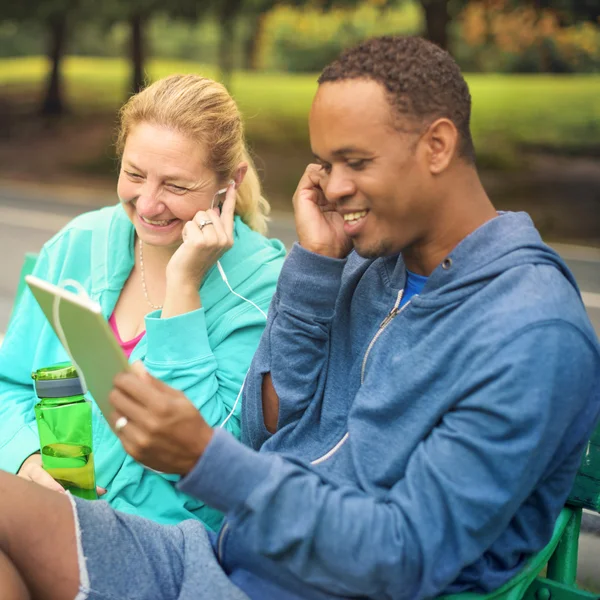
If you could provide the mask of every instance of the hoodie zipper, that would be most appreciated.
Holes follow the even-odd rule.
[[[225,536],[229,528],[229,524],[227,521],[223,526],[218,536],[217,543],[217,553],[218,561],[222,566],[223,562],[223,545]]]
[[[361,371],[361,385],[363,385],[365,369],[369,354],[371,350],[378,338],[393,319],[405,309],[410,303],[412,299],[407,302],[402,308],[399,308],[404,292],[404,290],[400,290],[394,305],[390,312],[386,316],[380,324],[378,330],[368,346],[363,359]],[[349,436],[349,432],[346,432],[342,438],[337,443],[337,444],[326,453],[320,457],[310,462],[310,464],[315,465],[325,461],[335,454],[344,444],[347,440]]]
[[[399,308],[404,292],[404,288],[398,292],[398,295],[396,301],[392,309],[382,321],[375,335],[371,341],[365,353],[362,364],[361,373],[361,386],[364,382],[365,369],[369,355],[374,345],[379,337],[394,318],[402,312],[410,304],[411,300],[410,300],[401,308]]]

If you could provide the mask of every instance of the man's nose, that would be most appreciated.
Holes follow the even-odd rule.
[[[325,195],[330,202],[337,202],[352,196],[355,193],[356,187],[352,179],[347,176],[341,168],[338,169],[334,166],[326,179],[324,187]]]

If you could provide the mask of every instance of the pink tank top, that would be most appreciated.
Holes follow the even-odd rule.
[[[109,318],[108,322],[119,344],[122,348],[124,352],[128,359],[137,344],[145,334],[145,331],[141,333],[133,339],[128,341],[123,341],[120,336],[118,330],[114,313]]]

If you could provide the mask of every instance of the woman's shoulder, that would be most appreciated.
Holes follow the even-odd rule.
[[[272,294],[286,255],[286,249],[281,241],[269,238],[252,230],[236,216],[234,228],[234,245],[220,258],[221,268],[225,272],[228,282],[234,289],[238,286],[243,286],[244,294]],[[216,270],[210,281],[219,282],[221,278]],[[226,289],[219,283],[215,288],[228,293]]]
[[[93,234],[100,232],[106,231],[107,235],[114,221],[126,217],[119,204],[111,206],[103,207],[99,209],[80,214],[67,224],[44,245],[45,251],[51,251],[55,248],[64,246],[64,244],[81,243],[87,238],[91,239]]]
[[[270,238],[253,230],[241,220],[240,216],[236,216],[234,224],[234,243],[233,250],[237,248],[237,252],[243,254],[246,258],[255,253],[260,253],[261,260],[268,262],[269,260],[284,259],[286,252],[285,245],[279,240],[275,238]]]

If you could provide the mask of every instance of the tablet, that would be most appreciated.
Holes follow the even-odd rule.
[[[65,348],[74,360],[84,376],[87,387],[106,419],[113,410],[108,400],[113,384],[114,377],[119,373],[129,369],[128,360],[116,339],[109,325],[102,315],[100,306],[98,303],[40,279],[29,274],[25,279],[27,284],[58,337],[62,341],[60,331],[61,327],[68,348]],[[55,323],[55,302],[57,319]]]

